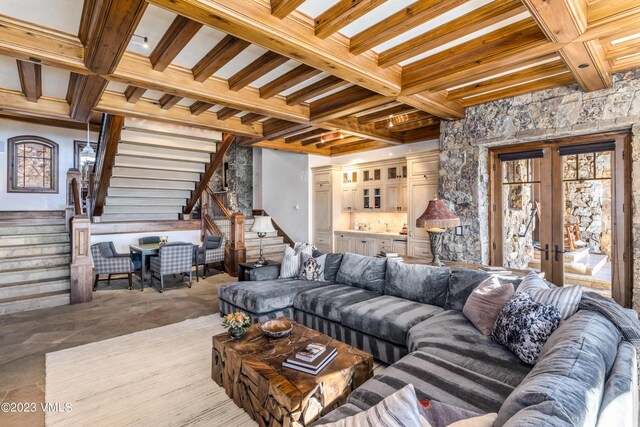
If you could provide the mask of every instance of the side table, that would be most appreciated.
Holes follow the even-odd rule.
[[[251,270],[264,267],[271,266],[280,266],[280,263],[272,260],[267,260],[265,266],[256,266],[254,262],[250,262],[240,263],[238,269],[238,281],[246,281],[250,280],[248,277]]]

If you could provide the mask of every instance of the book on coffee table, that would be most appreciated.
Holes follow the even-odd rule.
[[[300,351],[288,358],[283,362],[283,366],[288,368],[297,370],[314,375],[316,375],[336,357],[337,351],[335,347],[328,346],[325,350],[312,361],[307,361],[299,357]],[[305,346],[302,350],[306,350]],[[306,354],[306,351],[302,352]]]

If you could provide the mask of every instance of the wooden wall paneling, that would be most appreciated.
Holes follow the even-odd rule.
[[[143,95],[146,91],[146,90],[147,89],[138,87],[131,85],[129,85],[125,90],[124,94],[128,102],[135,104]]]
[[[192,71],[195,81],[202,82],[210,77],[221,68],[250,45],[250,43],[227,34],[215,47],[192,68]]]
[[[328,37],[385,2],[387,0],[341,0],[315,18],[315,35],[323,39]]]
[[[149,59],[154,70],[162,71],[168,67],[168,66],[189,42],[201,28],[202,24],[179,15],[174,20],[150,54]]]
[[[289,59],[275,52],[269,51],[235,74],[228,79],[229,89],[233,91],[237,91],[241,89],[288,61]]]
[[[309,99],[319,96],[345,85],[348,83],[338,77],[330,76],[306,87],[287,95],[286,99],[287,105],[293,105],[302,103]]]
[[[20,83],[23,93],[29,102],[36,102],[42,95],[42,88],[41,65],[36,63],[19,60],[16,60]]]
[[[261,98],[266,99],[270,98],[280,93],[321,73],[321,71],[309,66],[303,64],[259,88],[260,96]]]
[[[168,94],[164,94],[159,100],[158,102],[161,108],[165,110],[168,110],[174,106],[183,99],[182,97],[174,95]]]

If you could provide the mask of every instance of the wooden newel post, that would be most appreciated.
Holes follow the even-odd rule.
[[[73,178],[79,183],[81,182],[81,172],[77,169],[72,168],[68,170],[67,175],[66,181],[67,201],[65,211],[65,223],[68,231],[70,231],[70,220],[74,217],[75,213],[74,200],[74,192],[72,186]]]
[[[227,266],[228,274],[234,277],[238,277],[239,264],[246,261],[245,230],[245,218],[243,214],[239,212],[236,212],[231,214],[230,222],[231,221],[230,239],[229,248],[229,265]]]
[[[71,284],[70,282],[71,298],[71,304],[87,302],[92,301],[92,289],[93,267],[90,249],[91,234],[90,229],[90,219],[85,215],[74,216],[71,222],[71,248],[72,252],[70,270]]]

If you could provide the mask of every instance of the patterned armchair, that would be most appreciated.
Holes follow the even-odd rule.
[[[225,248],[226,240],[224,236],[206,236],[203,242],[203,244],[194,251],[194,258],[193,262],[196,266],[196,273],[197,281],[199,281],[199,266],[203,264],[203,278],[206,278],[208,265],[214,263],[224,263],[225,253]]]
[[[95,279],[93,287],[93,291],[97,291],[98,282],[105,279],[100,279],[100,275],[108,274],[107,280],[109,285],[112,275],[121,274],[127,274],[129,282],[129,290],[132,290],[132,273],[141,268],[141,263],[133,261],[128,254],[121,254],[116,251],[113,242],[101,242],[91,246],[92,257],[95,269]]]
[[[189,277],[189,282],[188,286],[191,287],[192,283],[192,264],[194,248],[193,243],[176,242],[172,243],[168,243],[160,247],[159,256],[151,258],[150,266],[151,272],[151,286],[153,286],[153,279],[157,273],[161,283],[160,294],[164,289],[164,276],[168,274],[173,274],[182,273],[184,275],[188,273]]]

